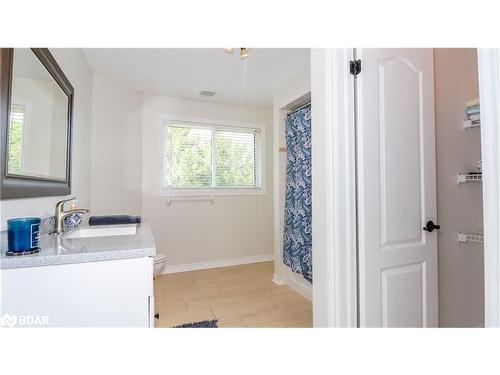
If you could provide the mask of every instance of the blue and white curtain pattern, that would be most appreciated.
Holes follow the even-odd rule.
[[[311,104],[287,115],[285,131],[287,151],[287,157],[284,230],[284,239],[283,262],[295,272],[300,273],[308,280],[312,282],[312,184],[311,143]]]

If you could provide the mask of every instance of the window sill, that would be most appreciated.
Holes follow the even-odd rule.
[[[223,189],[225,188],[209,189],[187,189],[177,188],[175,189],[165,189],[157,196],[162,197],[175,197],[190,196],[194,197],[201,196],[246,196],[265,195],[266,193],[265,188],[231,188]]]

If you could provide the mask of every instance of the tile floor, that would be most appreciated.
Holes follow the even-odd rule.
[[[273,262],[263,262],[259,263],[172,274],[159,275],[155,281],[155,310],[160,314],[160,319],[156,320],[156,327],[170,327],[186,323],[215,319],[219,320],[218,327],[312,327],[312,303],[302,296],[286,286],[278,286],[272,282]]]

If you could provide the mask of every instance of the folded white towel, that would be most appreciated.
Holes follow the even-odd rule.
[[[471,107],[477,105],[479,105],[479,98],[476,98],[467,102],[466,103],[466,107]]]

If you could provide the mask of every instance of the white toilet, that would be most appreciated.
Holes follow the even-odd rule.
[[[154,276],[158,275],[162,271],[165,266],[166,256],[161,254],[158,254],[154,256]]]

